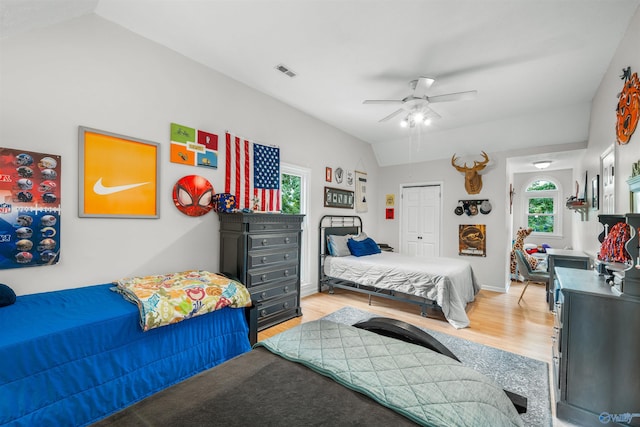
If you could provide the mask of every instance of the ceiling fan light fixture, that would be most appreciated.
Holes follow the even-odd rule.
[[[541,161],[538,161],[533,163],[533,164],[537,169],[541,170],[545,169],[551,165],[552,161],[550,160],[545,160]]]
[[[425,118],[423,123],[424,123],[425,126],[430,126],[432,123],[432,119],[427,117],[428,118]]]
[[[409,123],[407,119],[403,119],[400,123],[400,126],[404,128],[407,127],[408,127]]]

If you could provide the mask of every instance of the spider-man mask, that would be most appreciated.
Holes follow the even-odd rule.
[[[175,185],[173,191],[173,199],[177,208],[183,213],[190,216],[201,216],[209,212],[212,208],[213,186],[208,180],[200,176],[194,175],[191,175],[180,178]]]

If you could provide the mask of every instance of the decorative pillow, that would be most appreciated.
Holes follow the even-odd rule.
[[[360,233],[354,236],[352,236],[352,239],[358,241],[362,241],[368,238],[367,234],[361,231]]]
[[[366,238],[365,240],[359,241],[350,238],[347,242],[348,247],[350,250],[352,255],[357,256],[357,257],[381,253],[381,250],[378,245],[374,240],[370,238]]]
[[[8,286],[4,284],[0,284],[0,307],[2,307],[10,305],[16,302],[16,295],[14,291]]]
[[[347,242],[353,235],[328,235],[328,248],[330,255],[338,257],[347,256],[351,255]]]

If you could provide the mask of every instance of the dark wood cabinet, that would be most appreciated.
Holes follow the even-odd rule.
[[[603,426],[600,417],[639,413],[640,409],[640,341],[637,334],[640,329],[640,297],[619,295],[596,272],[569,268],[556,268],[556,284],[560,290],[555,312],[556,316],[553,337],[553,373],[556,398],[557,417],[582,426]],[[640,425],[640,417],[635,417],[631,425]]]
[[[225,274],[233,276],[246,285],[250,292],[253,303],[257,310],[259,331],[302,314],[300,306],[300,273],[301,239],[303,215],[247,213],[219,213],[220,225],[220,270]]]
[[[547,299],[549,307],[549,310],[553,311],[557,292],[556,290],[554,277],[555,275],[555,267],[566,267],[586,270],[590,268],[590,259],[588,255],[581,251],[562,249],[555,249],[551,248],[547,250],[548,270],[550,278],[547,290]]]

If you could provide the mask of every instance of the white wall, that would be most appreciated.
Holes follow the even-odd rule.
[[[170,122],[217,133],[223,142],[225,130],[263,143],[280,145],[282,162],[310,168],[312,172],[310,191],[311,204],[307,230],[312,254],[316,253],[318,220],[325,213],[354,213],[344,209],[323,209],[324,166],[368,171],[370,204],[376,206],[377,164],[369,145],[180,55],[94,15],[89,15],[56,26],[0,41],[1,60],[0,71],[0,144],[5,147],[62,155],[61,260],[57,265],[3,270],[0,274],[0,282],[10,285],[19,295],[109,282],[130,275],[155,274],[192,268],[218,270],[219,246],[217,214],[211,213],[197,218],[185,216],[174,207],[171,195],[174,184],[183,175],[197,174],[209,179],[217,191],[222,191],[224,183],[224,161],[217,170],[189,167],[168,162]],[[77,127],[86,126],[161,143],[160,220],[78,218],[78,152]],[[377,216],[369,212],[362,217],[369,227],[376,228]],[[317,260],[314,254],[311,260],[311,281],[316,282]],[[223,147],[219,154],[224,159]]]
[[[633,17],[624,37],[617,49],[600,85],[592,104],[588,148],[580,168],[574,172],[574,179],[584,179],[584,174],[586,170],[590,179],[597,174],[602,175],[600,168],[600,157],[611,145],[615,144],[616,165],[615,184],[616,188],[615,213],[623,214],[630,211],[629,188],[626,181],[631,175],[631,164],[640,160],[640,125],[626,145],[617,145],[616,140],[615,125],[618,96],[623,86],[623,82],[620,78],[623,69],[630,66],[632,73],[636,72],[640,74],[640,50],[637,45],[640,38],[640,8]],[[603,211],[590,211],[588,221],[583,222],[574,217],[574,248],[583,250],[594,257],[599,249],[598,235],[602,230],[596,215]]]
[[[378,187],[379,194],[376,211],[378,218],[379,230],[376,236],[378,241],[384,241],[399,249],[399,232],[400,228],[399,211],[400,202],[399,189],[402,184],[423,183],[442,183],[442,256],[463,259],[471,263],[481,286],[486,289],[505,291],[505,276],[506,266],[504,241],[508,231],[505,217],[508,212],[505,188],[506,184],[505,161],[504,153],[489,153],[491,161],[482,173],[483,188],[479,194],[469,196],[464,187],[464,175],[452,167],[449,161],[441,160],[408,165],[381,168]],[[487,236],[487,257],[462,256],[458,255],[458,228],[459,224],[485,224]],[[487,215],[468,216],[464,214],[460,216],[455,215],[454,210],[460,199],[489,199],[493,207],[492,211]],[[396,194],[396,214],[394,220],[385,220],[385,194]],[[477,156],[459,159],[460,163],[472,164],[472,160],[482,160],[480,146]]]
[[[535,244],[540,246],[545,242],[553,248],[563,249],[572,246],[572,216],[577,214],[565,208],[565,202],[575,191],[574,183],[572,180],[572,170],[566,169],[560,170],[546,171],[527,173],[514,173],[513,183],[515,192],[513,208],[513,238],[516,238],[516,232],[519,227],[527,228],[527,223],[524,216],[527,208],[525,199],[522,197],[528,185],[535,179],[551,179],[559,185],[560,192],[558,212],[562,222],[562,236],[542,237],[531,235],[526,238],[525,242]]]

